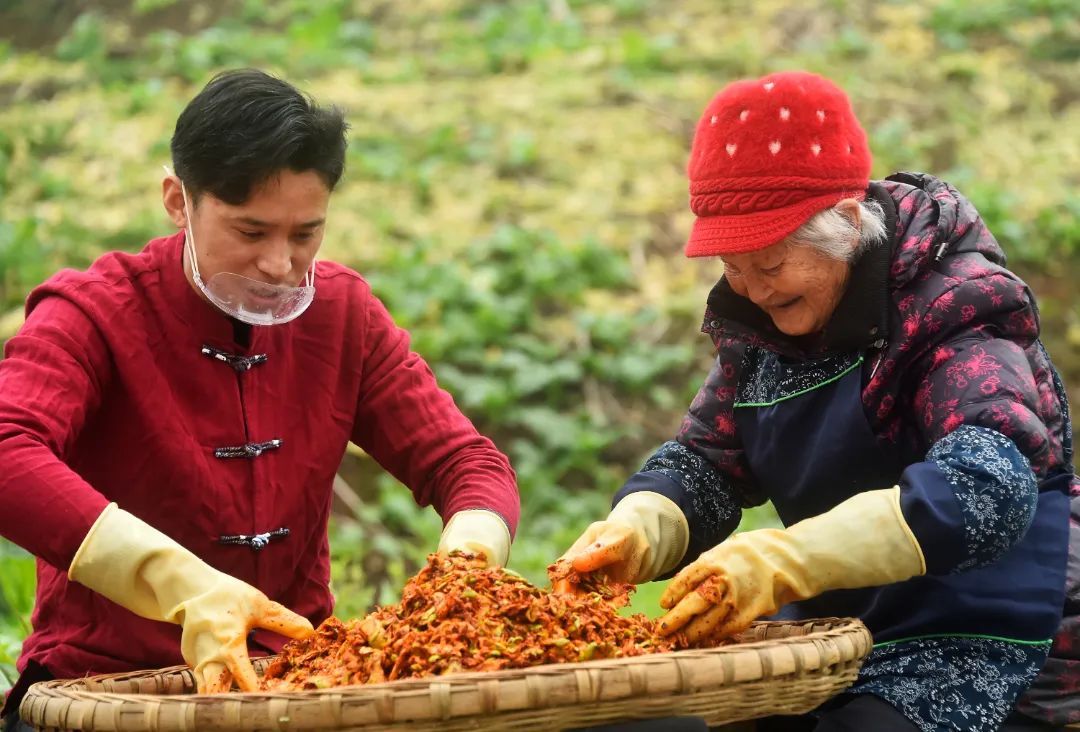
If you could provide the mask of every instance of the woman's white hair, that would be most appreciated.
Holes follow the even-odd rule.
[[[852,261],[875,244],[884,240],[886,235],[884,210],[880,202],[872,200],[859,201],[860,213],[860,224],[858,228],[853,221],[835,208],[831,207],[816,214],[788,237],[788,242],[794,245],[812,247],[825,256],[840,261]],[[858,237],[858,245],[853,247],[850,243],[854,237]]]

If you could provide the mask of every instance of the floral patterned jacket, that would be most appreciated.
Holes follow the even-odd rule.
[[[1005,267],[1005,255],[970,203],[947,183],[928,175],[903,173],[869,184],[868,197],[880,201],[886,211],[890,246],[879,246],[857,261],[849,287],[824,333],[812,339],[790,339],[777,331],[765,313],[733,293],[723,278],[711,292],[703,327],[717,349],[717,360],[687,413],[677,437],[661,447],[616,495],[615,501],[636,490],[658,490],[676,499],[691,526],[691,542],[683,564],[728,536],[739,523],[742,507],[762,504],[770,498],[756,483],[741,443],[735,419],[735,403],[771,358],[818,362],[832,354],[862,349],[862,408],[876,440],[910,463],[932,461],[977,487],[995,480],[975,456],[988,445],[1018,470],[996,490],[975,490],[978,500],[993,502],[967,514],[964,541],[949,542],[950,551],[926,551],[929,572],[945,574],[992,563],[1025,534],[1028,523],[1009,519],[1032,509],[1039,484],[1056,476],[1071,483],[1072,522],[1069,545],[1079,547],[1080,482],[1073,473],[1070,421],[1064,387],[1039,339],[1038,309],[1027,285]],[[1074,549],[1069,566],[1065,621],[1044,671],[1020,706],[1028,714],[1057,722],[1080,720],[1080,641],[1076,641],[1080,596],[1080,562]]]

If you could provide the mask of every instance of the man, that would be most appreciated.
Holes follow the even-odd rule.
[[[22,675],[2,712],[13,729],[19,700],[33,681],[190,663],[201,692],[255,688],[247,644],[264,653],[279,650],[285,636],[301,637],[330,614],[328,522],[333,479],[348,440],[356,443],[411,489],[419,505],[433,505],[446,522],[439,548],[480,551],[491,564],[504,564],[520,510],[515,477],[506,457],[463,416],[362,278],[344,266],[316,259],[327,221],[328,198],[343,173],[346,124],[336,108],[322,108],[288,84],[258,71],[244,69],[216,76],[178,117],[171,145],[174,169],[162,182],[163,204],[178,233],[150,241],[139,254],[107,253],[85,272],[62,271],[29,295],[23,329],[8,342],[0,374],[0,534],[39,556],[34,629],[18,662]]]

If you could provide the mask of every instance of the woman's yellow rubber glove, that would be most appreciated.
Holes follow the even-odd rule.
[[[788,602],[811,598],[829,590],[861,588],[889,584],[926,574],[923,552],[900,511],[899,487],[856,494],[825,513],[796,523],[785,529],[763,529],[738,534],[702,554],[674,578],[659,601],[669,612],[660,619],[660,633],[667,635],[683,628],[691,642],[709,637],[722,638],[742,632],[758,617],[775,613]]]
[[[511,542],[511,537],[507,524],[497,513],[483,509],[469,509],[455,513],[443,530],[438,548],[439,553],[457,550],[484,555],[488,567],[503,567],[508,560]]]
[[[689,528],[683,512],[673,501],[658,493],[643,491],[628,494],[615,506],[606,520],[592,523],[560,559],[570,561],[575,571],[585,574],[603,568],[611,581],[638,584],[651,580],[678,565],[685,553],[689,542]]]
[[[110,503],[91,528],[70,565],[69,577],[142,617],[182,625],[181,652],[186,662],[192,667],[200,694],[228,691],[234,679],[243,691],[258,691],[258,680],[249,658],[246,644],[248,632],[257,627],[292,638],[303,638],[314,632],[309,621],[266,597],[261,591],[213,568],[173,540],[131,514]]]

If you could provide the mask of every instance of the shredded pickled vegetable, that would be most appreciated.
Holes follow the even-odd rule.
[[[500,568],[486,568],[471,555],[455,552],[450,555],[432,554],[420,572],[406,583],[400,603],[378,609],[363,618],[344,622],[332,616],[320,625],[313,637],[288,643],[277,660],[268,667],[263,680],[265,690],[282,691],[325,688],[431,676],[464,671],[486,671],[527,667],[535,665],[635,656],[689,647],[680,634],[662,638],[657,632],[656,622],[641,614],[622,616],[617,609],[628,601],[631,585],[609,584],[599,574],[578,575],[563,561],[549,567],[549,576],[558,592],[540,589],[519,576]]]

